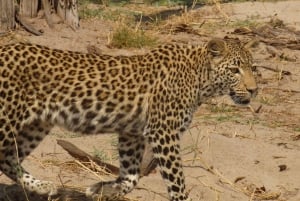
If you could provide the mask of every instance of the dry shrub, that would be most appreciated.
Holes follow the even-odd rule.
[[[115,29],[112,35],[111,42],[110,40],[109,46],[117,48],[139,48],[147,46],[148,47],[156,46],[157,40],[154,36],[151,36],[142,30],[136,29],[131,28],[125,25],[121,25]]]

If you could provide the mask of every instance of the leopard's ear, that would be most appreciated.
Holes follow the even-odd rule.
[[[214,56],[219,56],[223,55],[223,54],[225,51],[226,47],[225,45],[225,41],[221,39],[213,39],[209,41],[207,45],[207,49],[209,53],[210,53]]]

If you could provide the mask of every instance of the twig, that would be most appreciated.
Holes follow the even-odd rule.
[[[202,184],[204,186],[210,188],[210,189],[215,191],[216,192],[220,193],[224,193],[224,192],[215,188],[214,187],[207,184],[199,179],[199,177],[196,177],[196,180]]]
[[[271,71],[280,73],[284,75],[291,75],[292,73],[290,71],[282,70],[275,69],[267,66],[255,66],[258,67],[263,68]]]
[[[255,113],[259,113],[262,107],[262,105],[260,105],[255,111]]]
[[[300,91],[299,90],[285,89],[270,87],[264,87],[264,89],[268,89],[277,90],[285,92],[296,93],[300,93]]]
[[[91,165],[86,166],[88,165],[82,163],[81,161],[75,160],[75,163],[82,167],[83,169],[92,174],[93,174],[101,180],[102,180],[104,179],[100,177],[99,174],[98,174],[94,171],[92,170]]]

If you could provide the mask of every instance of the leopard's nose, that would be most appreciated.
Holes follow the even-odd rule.
[[[251,88],[249,89],[248,87],[247,91],[252,95],[250,96],[255,97],[256,96],[258,92],[258,88]]]

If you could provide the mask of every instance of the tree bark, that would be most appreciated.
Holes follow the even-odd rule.
[[[32,18],[37,16],[38,8],[38,1],[40,0],[20,0],[20,15],[23,16]]]
[[[73,29],[75,30],[79,28],[79,17],[77,4],[77,0],[68,0],[62,1],[54,0],[54,5],[56,5],[56,9],[55,7],[58,16],[67,24]]]
[[[48,0],[42,0],[43,9],[44,9],[45,16],[47,23],[50,28],[54,28],[54,24],[52,19],[51,16],[51,8],[50,4]]]
[[[14,1],[12,0],[0,0],[0,29],[3,30],[10,30],[14,28],[15,26],[15,16]]]

